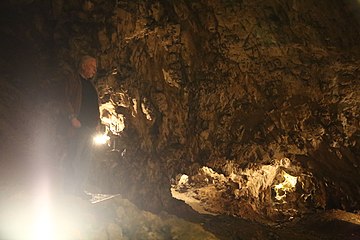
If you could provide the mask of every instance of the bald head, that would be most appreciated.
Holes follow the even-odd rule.
[[[78,71],[80,75],[85,79],[90,79],[94,77],[96,73],[97,69],[97,65],[96,60],[94,57],[88,56],[84,56],[80,59]]]

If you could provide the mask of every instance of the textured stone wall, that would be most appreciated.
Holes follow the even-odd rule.
[[[124,141],[128,141],[132,147],[125,157],[142,171],[129,167],[131,174],[123,179],[125,184],[135,185],[132,194],[145,198],[149,190],[156,195],[167,194],[169,178],[178,173],[192,173],[204,164],[226,173],[225,164],[231,160],[236,171],[250,164],[264,164],[287,156],[295,166],[300,165],[305,173],[314,174],[316,206],[352,209],[358,207],[359,153],[358,137],[359,87],[359,59],[358,50],[359,26],[346,11],[342,2],[338,1],[265,1],[184,1],[126,2],[119,1],[103,19],[104,25],[98,28],[99,56],[102,67],[108,69],[116,67],[120,73],[115,77],[109,77],[100,84],[104,92],[111,95],[115,103],[122,106],[120,113],[125,116]],[[258,202],[259,206],[268,200],[263,199]],[[146,189],[143,196],[139,186]],[[123,98],[114,97],[121,93]],[[94,3],[94,12],[98,6]]]
[[[305,208],[342,208],[350,210],[359,208],[359,95],[359,25],[352,14],[357,12],[339,0],[303,1],[294,0],[248,1],[184,1],[112,1],[92,0],[67,2],[60,0],[53,0],[44,13],[35,18],[44,39],[49,35],[54,48],[57,61],[61,63],[63,73],[69,70],[82,54],[91,54],[99,59],[100,72],[105,73],[117,70],[117,74],[99,74],[97,85],[103,103],[111,101],[125,125],[119,141],[124,151],[107,155],[108,160],[116,163],[109,181],[111,190],[120,191],[133,201],[149,209],[171,206],[170,179],[180,173],[195,174],[200,167],[207,166],[228,176],[231,171],[239,173],[253,166],[259,167],[287,157],[298,174],[308,174],[311,178],[303,182],[305,194],[312,192],[314,197]],[[251,208],[256,212],[272,215],[263,209],[264,203],[271,205],[270,189],[266,188],[264,197],[255,197]],[[240,205],[236,204],[232,213],[238,214]],[[41,4],[35,1],[31,4]]]

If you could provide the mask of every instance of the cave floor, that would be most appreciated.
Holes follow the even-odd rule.
[[[19,187],[1,185],[0,204],[1,239],[27,240],[34,239],[57,239],[62,240],[71,239],[105,239],[115,240],[120,239],[227,239],[330,239],[344,239],[353,240],[360,239],[360,214],[351,213],[338,210],[323,211],[305,216],[285,223],[277,224],[262,224],[231,216],[219,215],[198,214],[194,212],[181,211],[187,207],[176,209],[171,214],[167,212],[153,213],[141,210],[129,201],[119,196],[94,204],[75,196],[49,192],[46,198],[38,192],[17,188]],[[41,224],[45,218],[47,225],[40,225],[41,234],[37,233],[36,237],[31,237],[34,229],[39,229],[34,222]],[[57,238],[50,235],[49,229],[56,230]],[[49,211],[52,215],[47,215],[45,211]],[[15,234],[20,232],[27,236]],[[49,226],[49,222],[55,224]]]
[[[94,204],[75,196],[65,194],[53,191],[57,187],[45,186],[45,195],[38,190],[43,189],[34,183],[34,175],[24,174],[30,170],[20,166],[14,161],[12,166],[4,165],[0,166],[0,239],[22,240],[43,239],[61,240],[74,239],[94,240],[141,239],[222,239],[226,240],[239,239],[275,239],[314,239],[339,239],[355,240],[360,239],[360,213],[351,213],[339,210],[332,210],[322,211],[304,216],[285,223],[259,223],[231,216],[202,214],[193,211],[188,205],[177,200],[179,208],[161,212],[156,214],[141,210],[120,195],[108,200]],[[45,236],[51,232],[45,230],[52,229],[50,225],[41,225],[40,228],[45,237],[28,237],[35,232],[34,218],[41,224],[41,216],[52,220],[59,233],[57,238]],[[8,154],[3,151],[3,157],[10,159],[18,156],[19,150],[13,154]],[[49,209],[56,213],[53,217],[45,212]],[[28,231],[27,236],[12,236]],[[66,238],[61,236],[67,234]]]
[[[230,239],[300,239],[347,239],[351,240],[360,239],[360,213],[353,213],[333,209],[335,210],[323,210],[300,217],[294,218],[290,221],[278,223],[264,221],[261,223],[233,216],[226,215],[200,214],[197,217],[192,214],[190,218],[180,212],[174,213],[190,221],[194,221],[200,223],[204,228],[206,230],[214,234],[219,239],[227,240]]]
[[[307,216],[305,218],[286,223],[270,226],[255,223],[229,216],[218,216],[206,223],[205,228],[209,230],[221,239],[302,239],[360,239],[360,215],[337,210],[333,210]]]
[[[174,199],[179,207],[170,211],[157,213],[151,213],[140,209],[120,195],[108,200],[94,204],[75,196],[56,192],[57,186],[53,184],[42,186],[39,181],[39,165],[31,167],[31,161],[26,164],[26,159],[30,159],[34,156],[29,155],[29,149],[25,148],[14,149],[14,146],[3,146],[2,153],[2,163],[0,167],[0,239],[22,240],[43,239],[61,240],[74,239],[94,240],[141,239],[222,239],[226,240],[239,239],[252,240],[271,239],[307,239],[311,240],[320,239],[339,239],[355,240],[360,239],[360,213],[351,213],[338,210],[321,211],[284,223],[259,223],[231,216],[202,214],[196,212],[183,202]],[[67,237],[49,238],[45,233],[49,234],[50,225],[40,226],[40,233],[44,233],[44,237],[29,237],[36,228],[32,216],[41,224],[41,216],[51,218],[61,234],[67,234]],[[50,210],[60,213],[52,217],[44,210]],[[25,233],[29,232],[25,238],[23,235],[13,236],[20,233]],[[46,191],[41,193],[41,185]],[[20,144],[16,146],[28,146],[25,144]],[[18,162],[14,159],[24,159]]]

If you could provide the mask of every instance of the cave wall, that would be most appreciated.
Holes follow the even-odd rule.
[[[106,78],[100,85],[106,97],[110,94],[121,108],[118,112],[125,116],[125,138],[133,148],[125,156],[134,165],[147,170],[143,172],[129,167],[131,173],[122,179],[129,194],[149,198],[149,191],[139,192],[139,186],[150,189],[156,199],[167,194],[169,178],[179,173],[192,173],[205,164],[225,174],[229,160],[240,169],[250,163],[259,164],[287,157],[296,165],[315,175],[317,192],[321,196],[315,205],[353,209],[357,205],[358,193],[358,122],[359,100],[357,40],[359,36],[358,25],[347,12],[343,2],[337,1],[322,1],[315,4],[307,1],[274,1],[266,2],[234,1],[212,2],[202,1],[190,2],[186,1],[120,2],[112,8],[111,19],[96,31],[100,50],[99,56],[101,65],[104,69],[118,68],[119,76]],[[94,11],[98,8],[94,2]]]
[[[99,59],[100,73],[116,70],[116,74],[104,74],[96,81],[102,103],[112,101],[118,114],[124,119],[125,128],[121,134],[121,143],[126,152],[112,154],[107,157],[118,162],[111,176],[112,190],[120,190],[124,195],[145,208],[154,210],[166,206],[171,206],[170,180],[180,173],[195,173],[201,166],[208,166],[225,175],[256,165],[268,164],[277,159],[288,158],[300,174],[310,174],[315,182],[311,188],[314,195],[320,196],[313,199],[312,207],[354,209],[359,207],[359,93],[359,24],[356,20],[354,6],[338,0],[324,1],[235,1],[105,1],[101,0],[71,1],[53,0],[46,6],[40,1],[30,1],[22,3],[26,6],[43,6],[43,12],[31,18],[33,33],[46,33],[31,41],[50,42],[53,50],[38,50],[44,55],[48,54],[64,75],[73,67],[82,54],[91,54]],[[268,200],[259,198],[253,208],[260,208],[261,204]],[[54,77],[54,82],[60,81],[61,77]]]

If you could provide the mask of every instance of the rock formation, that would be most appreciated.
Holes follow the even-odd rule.
[[[360,65],[358,7],[339,0],[299,1],[274,0],[268,1],[233,0],[215,1],[160,0],[148,1],[108,1],[100,0],[72,1],[52,0],[45,4],[41,1],[5,1],[2,17],[8,21],[2,25],[1,32],[4,37],[2,47],[17,45],[21,48],[14,52],[5,52],[1,64],[4,69],[19,68],[23,74],[2,72],[2,80],[2,109],[8,112],[13,97],[25,95],[29,101],[40,89],[42,96],[29,104],[35,113],[22,128],[26,129],[36,117],[43,116],[49,130],[56,135],[54,127],[60,116],[61,100],[60,85],[82,54],[95,55],[99,61],[99,74],[96,84],[100,95],[104,123],[113,135],[114,150],[103,155],[97,166],[105,170],[95,170],[93,181],[106,191],[119,192],[142,208],[149,210],[174,209],[177,205],[170,192],[171,185],[180,192],[179,178],[183,174],[189,175],[186,189],[213,185],[213,190],[198,198],[204,203],[209,202],[216,207],[216,213],[224,213],[251,219],[281,221],[318,209],[339,209],[354,211],[360,207],[360,148],[359,137],[360,87],[359,83]],[[5,113],[0,126],[6,136],[12,135],[8,126],[11,121]],[[16,11],[22,18],[12,19],[10,11]],[[292,176],[296,183],[290,186],[286,176]],[[30,89],[17,88],[15,80]],[[16,111],[17,119],[24,119],[20,111]],[[203,167],[211,169],[204,173]]]

